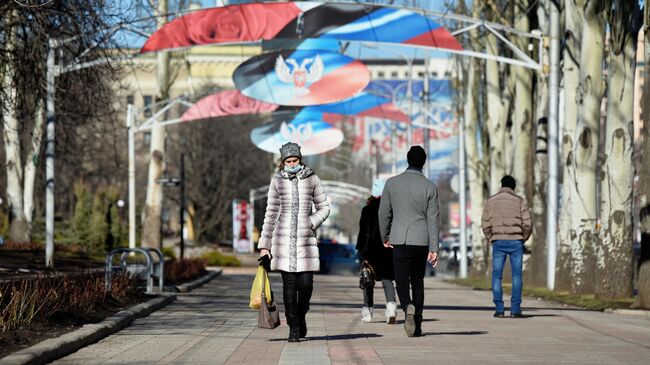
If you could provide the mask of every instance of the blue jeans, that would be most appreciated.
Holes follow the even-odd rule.
[[[521,313],[522,276],[523,241],[519,240],[496,240],[492,241],[493,257],[492,287],[493,295],[493,300],[496,308],[496,312],[503,313],[504,311],[502,281],[503,269],[507,255],[509,255],[512,272],[512,288],[511,305],[510,314]]]

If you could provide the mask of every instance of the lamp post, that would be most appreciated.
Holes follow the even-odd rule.
[[[183,259],[184,257],[185,244],[184,241],[184,221],[185,199],[185,183],[184,160],[184,154],[181,154],[180,167],[180,178],[172,178],[164,177],[157,180],[158,183],[164,186],[176,186],[180,188],[179,210],[180,226],[180,243],[179,247],[180,251],[180,258]]]

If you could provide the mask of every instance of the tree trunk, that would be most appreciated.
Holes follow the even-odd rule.
[[[595,248],[597,237],[597,181],[599,129],[601,114],[601,105],[604,91],[603,70],[603,62],[605,29],[604,8],[599,0],[586,0],[585,5],[580,64],[580,86],[578,94],[579,111],[574,150],[574,172],[575,182],[572,186],[572,222],[571,235],[577,238],[572,240],[571,251],[572,285],[570,290],[574,293],[593,293],[596,266]]]
[[[532,207],[533,233],[530,240],[531,252],[530,263],[526,275],[531,284],[542,287],[546,285],[547,253],[546,213],[547,195],[548,163],[547,143],[548,113],[549,96],[548,79],[546,74],[537,72],[535,111],[536,129],[534,181],[533,202]],[[537,10],[539,27],[545,34],[549,34],[549,6],[555,6],[546,1],[542,1]],[[545,49],[543,60],[543,64],[550,64],[549,50]]]
[[[162,176],[165,166],[165,127],[156,127],[151,130],[150,160],[146,197],[143,218],[142,247],[149,247],[162,248],[161,225],[162,206],[163,196],[163,186],[157,182]],[[157,55],[157,89],[156,102],[167,100],[169,97],[169,52],[159,52]],[[157,27],[160,28],[167,22],[167,16],[161,16],[161,14],[167,14],[167,0],[159,0],[157,9],[158,19]]]
[[[533,164],[533,122],[532,99],[532,73],[529,69],[515,65],[511,70],[515,78],[514,108],[512,116],[511,140],[512,146],[512,154],[508,154],[512,160],[512,174],[517,183],[517,188],[529,204],[533,201],[533,185],[534,181]],[[515,21],[515,29],[525,32],[529,31],[529,21],[526,13],[530,6],[527,0],[517,0],[514,5],[515,11],[514,17]],[[525,254],[523,261],[523,272],[530,272],[530,255]],[[519,38],[515,42],[520,49],[527,49],[527,41]],[[533,241],[529,240],[525,245],[529,250]]]
[[[39,165],[39,158],[42,144],[44,129],[44,114],[45,112],[43,99],[38,97],[36,102],[35,113],[35,120],[31,137],[31,149],[25,162],[24,193],[23,197],[24,203],[24,213],[28,226],[28,233],[31,238],[32,225],[34,211],[34,187],[37,168]]]
[[[487,243],[480,227],[482,211],[486,199],[484,189],[485,165],[479,155],[479,142],[477,137],[477,133],[480,123],[478,106],[479,94],[479,84],[480,80],[478,72],[479,64],[477,58],[472,58],[469,62],[466,96],[464,110],[465,136],[466,140],[467,176],[470,193],[470,200],[471,204],[469,212],[471,224],[473,261],[472,262],[472,274],[478,276],[483,276],[487,271],[487,262],[485,259],[487,252]]]
[[[641,252],[638,282],[638,297],[636,305],[640,307],[650,309],[650,169],[646,168],[639,171],[639,190],[640,212],[641,234]],[[645,75],[642,97],[642,105],[646,106],[650,105],[650,74],[647,70],[650,60],[650,0],[645,0],[644,5],[644,58],[646,70]],[[641,166],[646,166],[650,165],[650,112],[643,112],[643,124],[641,140],[642,142],[642,161]]]
[[[602,179],[600,214],[602,227],[596,252],[597,258],[596,294],[600,297],[609,298],[631,297],[634,273],[632,252],[633,234],[633,216],[632,206],[634,165],[633,160],[633,145],[634,89],[639,12],[638,3],[625,0],[615,0],[610,23],[610,31],[606,136],[604,159],[604,175]]]
[[[512,117],[513,125],[512,129],[513,145],[513,176],[516,179],[518,191],[522,192],[528,202],[532,202],[533,190],[533,156],[532,152],[533,140],[532,84],[532,71],[526,68],[515,66],[510,69],[514,73],[515,81],[514,110]],[[515,4],[515,29],[525,32],[529,32],[529,21],[526,12],[530,5],[527,0],[517,0]],[[518,38],[517,44],[520,49],[526,49],[528,43]]]
[[[572,234],[572,194],[575,185],[574,166],[574,139],[577,122],[578,108],[577,104],[580,75],[580,40],[582,36],[582,26],[584,19],[582,4],[576,4],[576,0],[565,0],[565,31],[563,63],[563,80],[564,88],[563,93],[564,117],[561,154],[562,178],[562,188],[559,223],[559,247],[557,259],[555,287],[558,290],[569,290],[572,282],[571,255],[572,242],[576,239]]]
[[[490,176],[489,193],[494,194],[500,187],[500,180],[506,172],[506,157],[505,153],[506,141],[506,133],[504,119],[502,116],[503,112],[502,93],[499,66],[498,62],[491,60],[485,60],[486,70],[485,76],[487,87],[487,117],[490,145]],[[486,52],[491,54],[498,55],[497,38],[489,33],[486,37]]]
[[[18,243],[29,242],[30,238],[27,221],[24,214],[23,203],[23,191],[22,187],[23,177],[23,168],[21,158],[20,132],[21,126],[16,116],[17,112],[17,90],[14,86],[14,76],[13,53],[16,46],[17,31],[16,26],[11,24],[17,15],[14,9],[5,20],[9,31],[6,37],[6,52],[7,56],[2,75],[2,89],[5,95],[4,106],[2,113],[3,125],[4,125],[3,134],[6,164],[7,184],[6,190],[8,203],[9,219],[10,223],[9,240]]]

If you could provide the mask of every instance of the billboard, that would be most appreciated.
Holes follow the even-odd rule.
[[[245,253],[252,252],[253,248],[251,245],[251,232],[250,230],[251,226],[250,222],[249,205],[247,201],[235,199],[232,204],[233,234],[233,252]]]

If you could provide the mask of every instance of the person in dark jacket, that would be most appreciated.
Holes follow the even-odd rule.
[[[386,303],[385,316],[387,324],[394,324],[396,317],[395,289],[393,283],[394,278],[393,255],[392,250],[384,246],[379,229],[378,214],[381,195],[385,184],[384,180],[379,179],[373,184],[372,191],[372,195],[369,199],[367,204],[362,210],[359,226],[359,233],[356,247],[359,256],[361,260],[366,260],[374,270],[376,280],[381,281],[386,298]],[[372,321],[374,298],[374,287],[368,287],[363,289],[362,321],[367,323]]]

